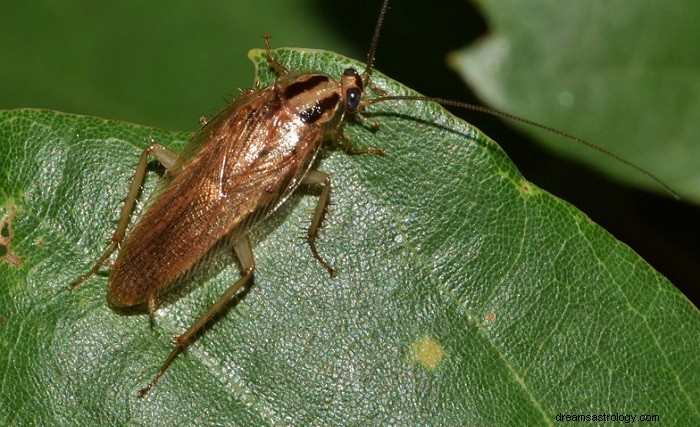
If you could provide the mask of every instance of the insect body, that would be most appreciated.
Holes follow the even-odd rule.
[[[311,168],[323,142],[339,135],[345,114],[356,114],[361,105],[364,84],[359,72],[347,68],[339,82],[324,74],[312,73],[292,76],[269,55],[269,44],[266,39],[268,64],[280,75],[271,87],[247,91],[203,126],[191,139],[179,156],[160,144],[151,144],[142,154],[111,243],[91,269],[70,286],[75,287],[96,272],[122,242],[108,280],[108,298],[113,307],[122,308],[147,305],[153,317],[158,295],[193,266],[221,239],[229,239],[241,263],[242,275],[199,320],[177,339],[177,344],[151,383],[140,392],[141,397],[148,392],[196,332],[208,322],[252,277],[255,264],[248,236],[249,230],[281,205],[301,185],[323,185],[307,237],[313,254],[334,277],[335,271],[316,251],[315,239],[329,200],[331,178],[326,174]],[[150,205],[123,242],[128,221],[144,177],[149,155],[155,156],[167,169],[161,192]],[[345,148],[348,152],[383,154],[379,149],[354,147],[341,136]]]
[[[158,293],[189,269],[220,239],[227,237],[235,244],[240,256],[242,251],[250,251],[245,239],[249,229],[281,204],[302,183],[327,185],[327,178],[318,172],[308,173],[323,141],[336,132],[346,108],[339,84],[320,74],[306,74],[292,80],[285,74],[271,87],[258,91],[247,92],[216,116],[194,135],[183,153],[168,169],[167,187],[141,218],[124,243],[114,264],[109,281],[109,294],[112,304],[121,307],[147,303],[152,307]],[[327,195],[321,201],[323,207],[327,202]]]

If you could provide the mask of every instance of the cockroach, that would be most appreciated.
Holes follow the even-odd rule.
[[[265,37],[265,53],[268,66],[278,75],[276,81],[269,87],[244,91],[229,105],[202,126],[179,155],[159,143],[151,143],[141,154],[110,243],[89,271],[70,284],[73,289],[98,271],[107,261],[115,250],[119,249],[108,279],[108,301],[116,308],[146,306],[151,317],[155,316],[157,299],[176,280],[192,268],[216,244],[225,238],[231,243],[241,266],[241,275],[196,322],[177,338],[175,345],[149,384],[138,392],[141,398],[147,394],[198,332],[252,279],[255,263],[249,237],[250,230],[282,205],[298,187],[308,185],[322,187],[306,238],[313,256],[333,277],[337,273],[316,249],[316,238],[328,206],[331,187],[330,175],[312,168],[325,141],[336,139],[347,153],[385,155],[381,149],[354,146],[342,133],[342,126],[348,116],[372,125],[360,115],[366,107],[375,103],[402,100],[436,103],[481,111],[541,128],[592,147],[651,177],[672,192],[668,186],[645,170],[601,148],[579,138],[539,124],[481,106],[432,97],[388,95],[372,85],[370,77],[382,23],[388,10],[389,0],[384,0],[370,46],[366,67],[362,73],[348,67],[338,81],[323,73],[292,73],[271,56],[269,37]],[[138,220],[127,236],[127,229],[151,156],[166,168],[161,191]],[[373,99],[365,96],[367,86],[377,95]]]

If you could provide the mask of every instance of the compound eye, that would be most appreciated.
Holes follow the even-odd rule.
[[[346,106],[347,110],[352,112],[357,110],[360,102],[362,93],[360,89],[356,87],[351,87],[346,92]]]

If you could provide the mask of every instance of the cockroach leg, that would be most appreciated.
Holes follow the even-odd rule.
[[[319,254],[316,248],[315,241],[317,237],[320,225],[325,215],[330,198],[330,176],[323,172],[317,170],[313,170],[308,172],[300,184],[310,186],[319,185],[323,186],[315,210],[311,224],[307,233],[307,240],[313,255],[327,270],[331,277],[335,277],[337,273]]]
[[[147,301],[149,316],[151,320],[155,319],[156,309],[156,295],[157,294],[153,293],[152,294],[148,296]]]
[[[353,144],[343,133],[338,133],[337,138],[339,139],[344,151],[350,155],[365,154],[372,154],[376,155],[385,156],[386,152],[381,149],[370,147],[358,147]],[[364,116],[357,115],[358,118],[362,118]]]
[[[265,46],[265,52],[266,58],[268,65],[268,67],[275,71],[277,76],[281,76],[287,74],[287,69],[280,63],[271,56],[270,49],[271,51],[270,44],[270,38],[271,38],[269,34],[265,34],[263,37]]]
[[[138,396],[143,397],[153,388],[177,356],[184,351],[189,344],[192,338],[196,334],[225,308],[238,291],[248,283],[252,277],[255,267],[254,255],[248,237],[244,236],[234,244],[234,250],[241,264],[241,272],[243,276],[233,283],[205,313],[181,335],[176,338],[176,344],[154,377],[148,385],[139,391]]]
[[[72,282],[67,288],[73,289],[82,283],[98,271],[117,248],[124,236],[138,195],[145,176],[149,156],[153,156],[168,170],[172,169],[178,158],[178,154],[163,145],[155,143],[151,143],[142,153],[137,164],[133,178],[122,208],[115,232],[112,236],[110,243],[89,271]]]
[[[387,92],[378,86],[373,82],[371,78],[367,78],[366,80],[367,84],[368,87],[376,94],[380,96],[386,96]]]

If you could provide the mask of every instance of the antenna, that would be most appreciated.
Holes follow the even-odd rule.
[[[650,172],[638,165],[623,158],[609,150],[581,138],[540,123],[484,106],[469,103],[441,98],[415,95],[389,95],[365,100],[363,106],[368,106],[377,103],[398,100],[415,101],[434,102],[441,105],[462,108],[487,114],[532,126],[584,145],[601,153],[635,170],[656,182],[672,195],[677,200],[681,199],[678,193],[662,180]]]
[[[374,61],[381,30],[383,25],[384,19],[389,8],[389,0],[384,0],[380,12],[372,39],[367,57],[367,62],[363,75],[369,76],[373,68]]]
[[[635,170],[656,182],[672,195],[676,200],[680,200],[680,196],[667,184],[655,175],[638,165],[629,161],[606,149],[581,138],[540,123],[484,106],[459,101],[427,96],[411,95],[402,96],[396,95],[382,95],[376,98],[363,100],[363,106],[368,106],[373,104],[395,100],[434,102],[441,105],[462,108],[487,114],[532,126],[581,144],[597,151]],[[379,15],[367,57],[367,63],[363,75],[363,81],[370,76],[373,66],[377,47],[384,20],[389,8],[389,0],[384,0]]]

